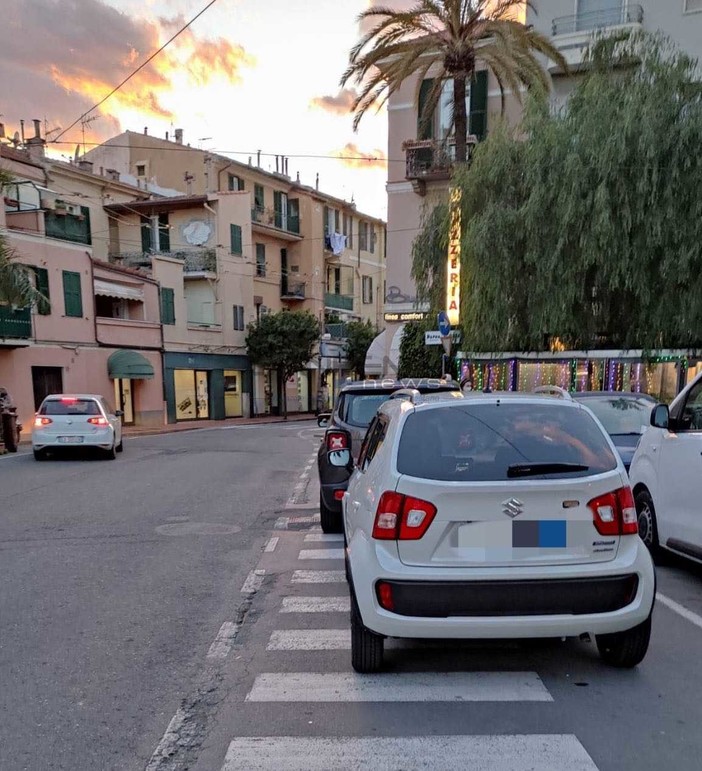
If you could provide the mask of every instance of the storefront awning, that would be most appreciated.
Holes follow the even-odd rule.
[[[114,379],[154,379],[154,369],[151,363],[139,352],[132,350],[119,350],[110,355],[107,365],[109,378]]]
[[[123,299],[143,301],[143,292],[140,288],[99,279],[94,279],[94,293],[98,295]]]

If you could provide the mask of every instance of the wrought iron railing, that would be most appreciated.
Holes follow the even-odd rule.
[[[330,293],[326,292],[325,295],[325,306],[332,308],[349,311],[353,311],[353,304],[354,300],[353,296]]]
[[[276,228],[298,235],[300,232],[300,219],[299,214],[293,214],[289,212],[263,207],[256,206],[251,209],[252,222]]]
[[[292,281],[285,277],[281,281],[281,299],[294,299],[301,300],[305,299],[305,292],[306,286],[305,282]]]
[[[338,323],[329,323],[325,325],[325,333],[330,334],[332,339],[345,339],[347,336],[347,325],[343,321]]]
[[[183,249],[169,251],[147,252],[121,252],[110,256],[111,262],[127,267],[151,269],[153,257],[162,256],[183,261],[185,272],[217,272],[217,258],[215,249]]]
[[[433,140],[411,140],[403,142],[403,148],[406,154],[406,179],[419,179],[434,176],[438,177],[449,176],[455,161],[455,141],[451,138],[443,141]],[[474,149],[477,144],[477,137],[472,135],[467,138],[467,161],[471,160]]]
[[[590,31],[619,25],[632,24],[642,24],[644,17],[644,8],[639,4],[622,2],[615,7],[554,18],[552,24],[552,35],[556,36],[566,34],[584,31]]]
[[[29,308],[21,309],[14,309],[8,306],[4,306],[0,305],[0,338],[9,339],[26,339],[31,337],[32,333],[31,312]]]

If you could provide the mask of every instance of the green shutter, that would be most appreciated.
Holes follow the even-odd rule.
[[[161,309],[161,323],[165,325],[175,325],[175,320],[174,295],[174,290],[170,288],[162,288],[160,289]]]
[[[49,277],[47,269],[37,267],[33,267],[36,280],[36,289],[46,298],[47,302],[45,303],[39,302],[37,305],[37,312],[41,315],[47,315],[51,313],[50,302]]]
[[[418,101],[417,126],[417,138],[420,140],[428,140],[433,138],[434,131],[433,120],[433,116],[424,115],[431,91],[434,85],[434,79],[426,79],[422,81],[419,92]]]
[[[62,271],[64,297],[65,315],[69,317],[82,317],[83,315],[80,272]]]
[[[263,209],[265,205],[264,190],[263,186],[255,183],[254,190],[254,204],[257,209]]]
[[[282,193],[278,191],[274,191],[274,206],[275,226],[281,229],[282,225]]]
[[[475,73],[474,77],[471,84],[470,101],[469,133],[473,134],[480,140],[485,138],[487,131],[487,110],[488,88],[488,75],[487,70],[482,70]]]
[[[170,240],[169,217],[168,213],[162,213],[158,215],[159,241],[159,252],[170,252]]]
[[[241,226],[234,224],[230,224],[230,231],[231,253],[239,255],[243,254],[242,231]]]
[[[151,222],[148,217],[142,217],[141,224],[141,242],[142,252],[147,253],[152,251],[152,245]]]

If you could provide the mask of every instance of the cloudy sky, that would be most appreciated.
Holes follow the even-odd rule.
[[[349,108],[353,93],[339,89],[339,78],[347,63],[348,52],[359,36],[357,15],[374,0],[219,0],[201,18],[95,113],[99,118],[85,127],[87,141],[96,142],[127,129],[163,136],[176,127],[183,128],[186,142],[245,160],[257,151],[288,156],[290,175],[300,172],[302,182],[312,185],[318,172],[322,189],[350,200],[352,195],[360,209],[383,217],[386,212],[386,114],[368,115],[354,134]],[[17,0],[3,5],[0,29],[0,120],[10,133],[19,128],[19,120],[44,119],[48,129],[64,129],[115,86],[206,4],[206,0]],[[71,156],[83,138],[80,123],[53,145],[52,152]],[[406,0],[390,0],[389,4],[398,6]],[[272,157],[261,164],[274,165]]]

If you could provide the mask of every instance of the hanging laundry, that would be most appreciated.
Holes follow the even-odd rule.
[[[346,235],[338,233],[333,233],[329,235],[330,240],[331,250],[335,256],[340,256],[343,252],[346,247]]]

